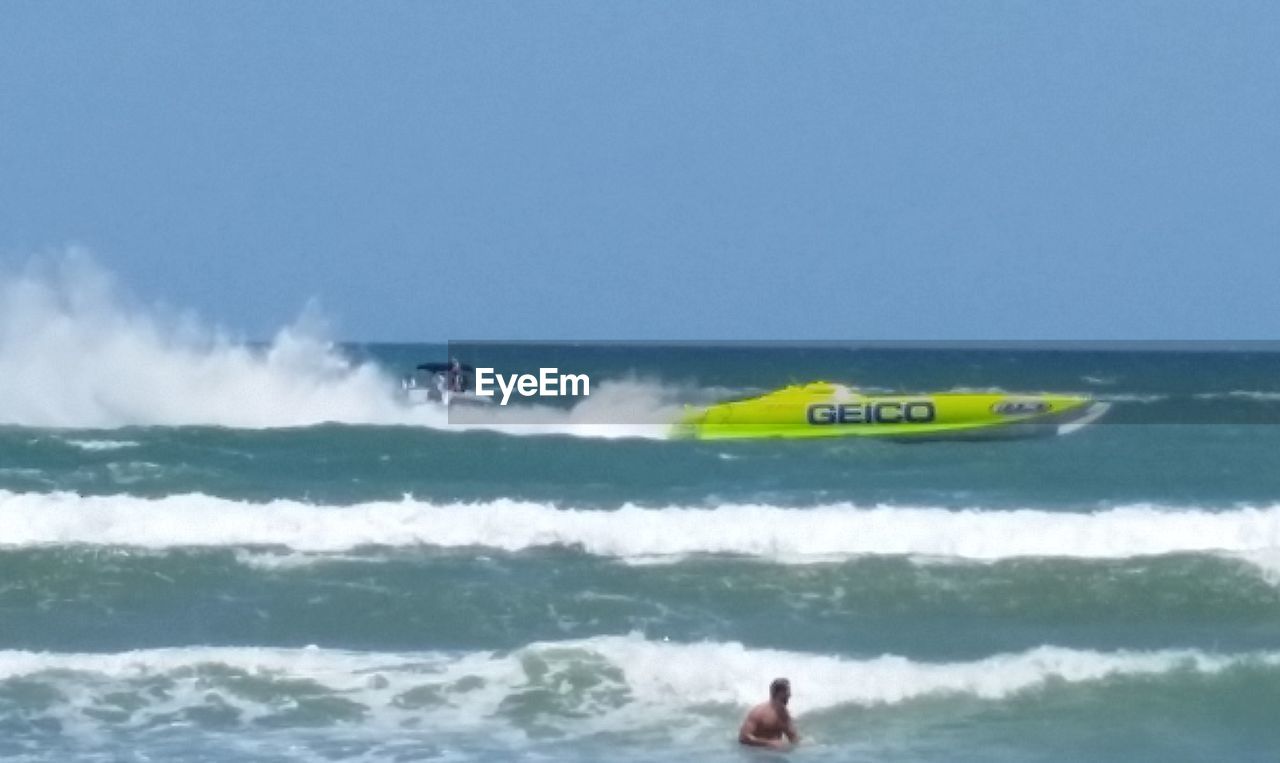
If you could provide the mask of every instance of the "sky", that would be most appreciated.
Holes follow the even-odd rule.
[[[137,299],[184,308],[249,337],[269,337],[314,301],[344,340],[493,339],[1275,339],[1280,330],[1280,2],[1137,2],[718,2],[318,2],[6,2],[0,15],[0,261],[8,268],[82,246]]]

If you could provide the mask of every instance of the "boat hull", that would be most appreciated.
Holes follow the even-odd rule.
[[[1106,407],[1085,396],[1061,394],[1022,394],[995,392],[962,392],[906,394],[864,394],[840,385],[817,383],[786,388],[762,396],[689,410],[675,429],[675,436],[697,439],[725,439],[871,437],[908,441],[984,439],[1033,437],[1065,433],[1101,416]]]

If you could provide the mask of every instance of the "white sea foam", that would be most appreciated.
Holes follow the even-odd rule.
[[[63,441],[68,445],[82,450],[91,452],[100,451],[110,451],[140,446],[136,441],[102,439],[67,439]]]
[[[356,652],[310,647],[301,649],[192,647],[99,654],[0,651],[0,681],[17,678],[50,685],[62,695],[59,715],[70,722],[86,710],[100,711],[104,705],[130,708],[118,721],[136,724],[210,701],[235,708],[244,724],[296,706],[295,698],[333,697],[362,707],[362,724],[395,728],[425,719],[458,730],[506,720],[518,724],[536,713],[521,710],[540,703],[549,716],[574,718],[562,728],[567,733],[688,724],[714,706],[733,713],[761,698],[770,679],[784,674],[794,682],[796,715],[843,706],[891,705],[925,697],[958,696],[995,701],[1052,685],[1081,684],[1125,677],[1158,676],[1175,672],[1211,674],[1246,665],[1270,670],[1280,666],[1280,653],[1213,654],[1192,650],[1099,652],[1047,646],[965,662],[931,663],[890,655],[860,659],[747,647],[739,643],[651,641],[634,634],[532,644],[510,652]],[[248,681],[271,685],[269,690],[245,689]],[[128,703],[118,702],[122,692],[129,694]],[[165,690],[148,691],[153,682]]]
[[[1270,403],[1280,401],[1280,391],[1268,390],[1233,390],[1225,392],[1199,393],[1193,396],[1198,399],[1210,400],[1217,399],[1239,399]]]
[[[1263,579],[1271,585],[1280,586],[1280,547],[1269,548],[1243,552],[1236,554],[1238,558],[1251,564],[1260,570]]]
[[[250,568],[267,571],[287,571],[310,568],[320,565],[337,564],[351,562],[364,565],[384,561],[386,558],[366,555],[349,555],[330,553],[298,552],[278,553],[252,551],[245,549],[236,549],[235,558],[238,563]]]
[[[19,275],[0,276],[0,424],[87,429],[109,429],[130,426],[212,425],[240,428],[297,427],[329,422],[421,426],[450,430],[487,429],[517,434],[555,434],[594,437],[662,437],[681,411],[668,400],[669,392],[658,385],[614,380],[593,383],[592,395],[571,409],[524,406],[518,414],[504,409],[474,412],[467,427],[450,424],[445,409],[434,405],[409,406],[399,395],[398,369],[386,370],[374,363],[354,360],[327,338],[323,321],[312,307],[294,324],[281,329],[265,347],[237,339],[192,317],[134,303],[86,253],[75,252],[51,262],[36,262]],[[108,447],[80,440],[71,444],[88,449]],[[614,422],[651,422],[647,424],[606,424]]]
[[[803,508],[731,503],[713,508],[624,506],[615,510],[559,508],[551,504],[503,499],[473,503],[431,503],[410,498],[338,506],[280,500],[258,503],[190,493],[156,498],[0,491],[0,545],[17,546],[53,544],[123,545],[149,548],[276,545],[303,552],[340,552],[367,546],[491,547],[511,551],[557,545],[578,546],[596,555],[651,560],[700,553],[744,554],[794,563],[864,555],[905,555],[974,560],[995,560],[1023,557],[1119,558],[1186,552],[1260,553],[1280,549],[1280,505],[1212,510],[1136,504],[1088,513],[1035,510],[956,510],[927,507],[831,505]]]

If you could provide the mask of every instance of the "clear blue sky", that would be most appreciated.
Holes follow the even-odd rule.
[[[195,309],[210,320],[251,336],[268,336],[317,296],[343,338],[401,340],[483,338],[1277,338],[1280,323],[1280,3],[1148,2],[308,2],[6,2],[0,12],[0,255],[10,261],[73,243],[84,244],[139,297]]]

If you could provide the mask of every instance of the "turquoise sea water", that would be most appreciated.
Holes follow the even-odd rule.
[[[0,434],[0,754],[20,760],[758,760],[733,744],[738,721],[775,675],[790,676],[803,745],[787,759],[875,761],[1272,761],[1280,742],[1280,355],[1265,351],[782,347],[559,347],[547,364],[592,372],[592,409],[563,401],[538,428],[502,422],[460,432],[439,409],[406,407],[397,396],[397,375],[418,361],[441,359],[443,346],[336,346],[285,337],[268,347],[144,345],[76,386],[9,382]],[[818,378],[900,390],[986,389],[1084,391],[1114,403],[1104,421],[1068,436],[1023,441],[902,445],[868,441],[695,443],[632,431],[682,400],[712,399]],[[41,379],[41,351],[17,356],[10,346],[4,366]],[[513,349],[534,362],[546,348]]]

